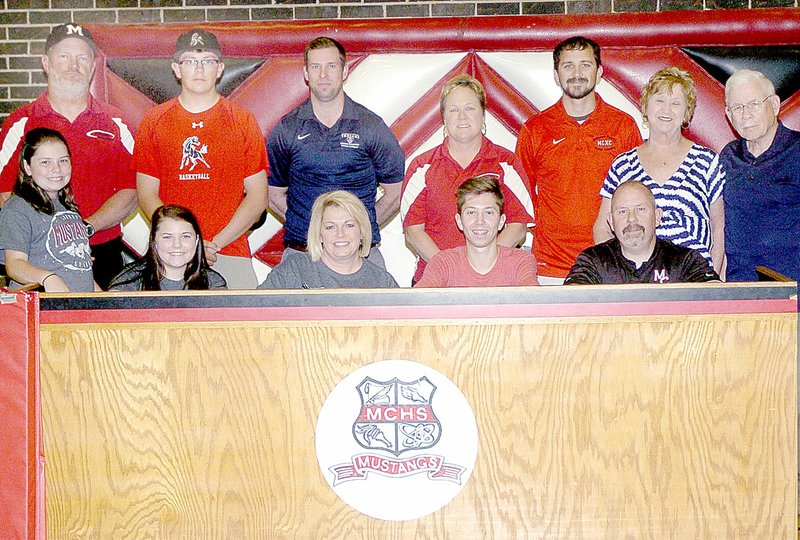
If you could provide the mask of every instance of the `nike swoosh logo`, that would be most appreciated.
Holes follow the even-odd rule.
[[[308,134],[300,135],[297,136],[298,141],[299,140],[303,140],[311,135],[309,132]]]
[[[564,138],[558,139],[553,139],[553,145],[556,145],[565,140],[565,136]]]

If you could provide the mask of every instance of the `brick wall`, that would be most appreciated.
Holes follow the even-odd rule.
[[[549,14],[718,9],[725,8],[751,9],[765,7],[798,7],[798,0],[527,0],[523,1],[461,0],[274,0],[270,3],[244,0],[3,0],[0,16],[0,121],[16,108],[39,95],[44,88],[45,80],[39,63],[45,40],[52,26],[65,22],[132,23],[281,20],[294,19],[375,18],[402,17],[454,17],[520,14],[526,15]]]

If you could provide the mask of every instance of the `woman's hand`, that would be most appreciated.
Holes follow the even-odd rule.
[[[21,284],[26,285],[35,283],[41,284],[46,292],[70,292],[62,278],[54,273],[34,265],[29,262],[27,253],[14,250],[5,249],[6,267],[6,272],[13,280]]]
[[[43,281],[42,285],[45,292],[70,292],[66,284],[61,277],[56,274],[52,273],[42,280]]]

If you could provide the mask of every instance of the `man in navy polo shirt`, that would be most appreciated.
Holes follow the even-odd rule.
[[[800,132],[786,128],[777,118],[780,108],[780,99],[775,93],[774,85],[761,72],[740,69],[727,80],[725,92],[727,116],[741,138],[728,144],[719,155],[728,176],[723,194],[725,206],[725,238],[727,258],[727,281],[753,281],[757,279],[755,266],[765,266],[795,280],[800,280]]]
[[[396,139],[384,121],[374,113],[349,98],[343,91],[343,84],[348,75],[344,47],[334,39],[320,36],[309,43],[304,50],[304,76],[310,91],[309,99],[282,118],[269,135],[267,145],[270,166],[269,187],[270,209],[285,221],[285,244],[287,248],[304,251],[313,202],[323,193],[339,189],[354,193],[365,205],[371,221],[373,242],[377,244],[380,240],[379,226],[387,222],[398,210],[405,163],[404,155]],[[377,187],[382,187],[383,195],[377,200]]]

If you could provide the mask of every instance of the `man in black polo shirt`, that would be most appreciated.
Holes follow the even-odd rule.
[[[719,277],[706,260],[696,251],[656,238],[655,231],[661,219],[662,211],[656,205],[650,189],[640,182],[630,181],[621,184],[612,197],[609,224],[615,235],[613,239],[586,249],[579,254],[566,279],[565,284],[671,283],[719,281]]]

